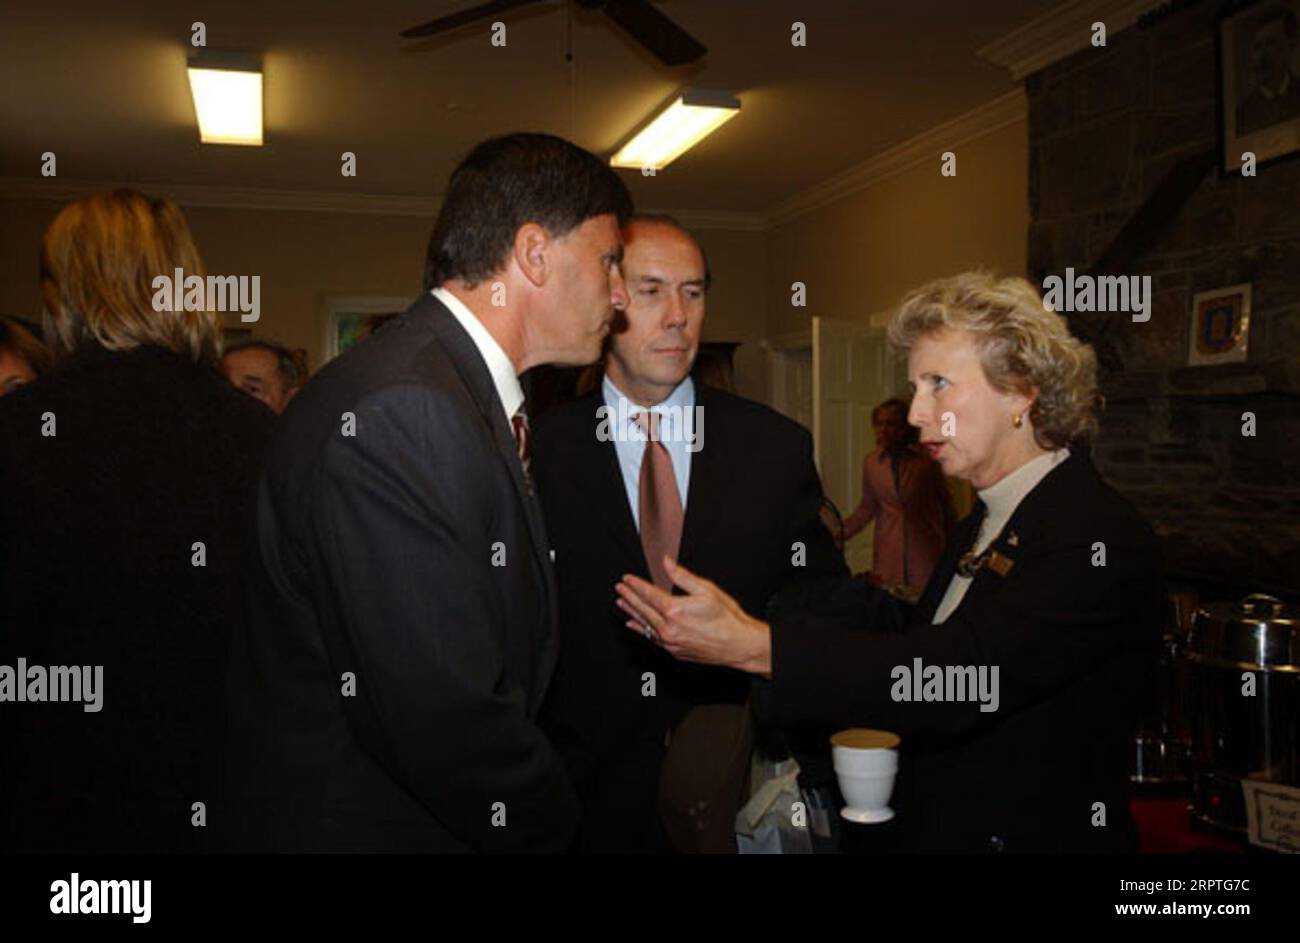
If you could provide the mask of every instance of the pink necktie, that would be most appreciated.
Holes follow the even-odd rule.
[[[641,412],[634,419],[648,436],[641,466],[639,482],[639,513],[640,535],[649,570],[655,584],[667,592],[672,592],[672,584],[661,561],[665,555],[675,561],[678,555],[683,525],[683,509],[671,458],[658,436],[660,415],[652,412]]]

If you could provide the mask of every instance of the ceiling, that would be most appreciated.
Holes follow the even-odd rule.
[[[61,179],[437,197],[457,159],[477,140],[516,129],[557,132],[606,157],[680,85],[728,89],[742,100],[742,114],[654,178],[624,171],[638,204],[704,211],[756,212],[1014,88],[1009,72],[977,58],[975,51],[1061,3],[1051,0],[664,0],[656,5],[711,50],[703,63],[680,70],[665,70],[600,15],[573,10],[573,66],[564,61],[567,7],[559,0],[507,15],[507,45],[491,47],[487,23],[423,42],[400,40],[398,30],[481,1],[463,0],[192,2],[180,5],[173,0],[19,0],[5,5],[0,53],[0,177],[36,177],[42,152],[55,152]],[[205,22],[208,47],[257,50],[264,55],[265,147],[200,146],[184,68],[193,21]],[[341,177],[340,154],[357,154],[357,178]],[[791,46],[791,23],[806,23],[807,47]]]

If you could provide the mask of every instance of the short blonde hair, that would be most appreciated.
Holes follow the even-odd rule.
[[[180,209],[171,201],[151,199],[134,190],[119,189],[82,198],[63,208],[45,232],[40,253],[41,293],[45,308],[47,339],[58,355],[65,355],[90,338],[107,349],[121,351],[147,344],[160,345],[200,363],[215,364],[220,355],[221,337],[216,311],[154,311],[154,278],[163,275],[173,279],[177,267],[186,275],[206,275],[188,225]]]
[[[1071,335],[1062,316],[1044,307],[1042,296],[1027,279],[1015,277],[1000,278],[978,270],[934,281],[907,295],[889,328],[889,340],[898,350],[909,351],[919,339],[945,330],[962,331],[972,335],[987,381],[996,391],[1028,394],[1038,391],[1029,415],[1036,439],[1042,447],[1057,448],[1071,443],[1088,441],[1097,431],[1098,396],[1095,353],[1090,346]]]

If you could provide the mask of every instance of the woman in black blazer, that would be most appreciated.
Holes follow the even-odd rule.
[[[60,360],[52,371],[0,399],[0,666],[101,668],[94,692],[80,691],[83,703],[0,703],[0,851],[171,852],[196,849],[213,802],[210,768],[221,733],[227,651],[241,608],[241,562],[258,464],[274,420],[271,411],[215,374],[221,338],[216,312],[156,310],[153,277],[204,274],[185,219],[176,205],[124,190],[90,196],[64,207],[46,232],[41,249],[41,292],[47,314],[46,335]]]
[[[1137,847],[1126,787],[1132,729],[1152,682],[1166,604],[1155,535],[1133,507],[1098,476],[1085,445],[1095,430],[1096,368],[1092,349],[1075,339],[1027,281],[969,273],[928,285],[907,297],[890,330],[891,342],[908,352],[913,399],[908,418],[945,473],[969,480],[980,495],[973,512],[957,526],[906,632],[894,636],[844,630],[811,610],[766,622],[750,616],[711,582],[674,565],[670,571],[686,595],[669,596],[633,576],[616,587],[631,629],[647,634],[681,660],[735,666],[759,676],[757,700],[783,723],[881,727],[901,734],[899,786],[893,801],[902,849],[916,851],[1126,851]],[[911,676],[933,677],[932,666],[946,678],[983,676],[983,687],[923,689]]]

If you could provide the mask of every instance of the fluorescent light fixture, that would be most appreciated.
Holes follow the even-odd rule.
[[[613,167],[662,169],[736,115],[740,108],[740,101],[728,92],[687,89],[679,95],[617,152],[611,160]]]
[[[262,88],[262,71],[260,58],[253,54],[208,50],[203,50],[190,57],[187,70],[202,143],[259,146],[263,144]]]

